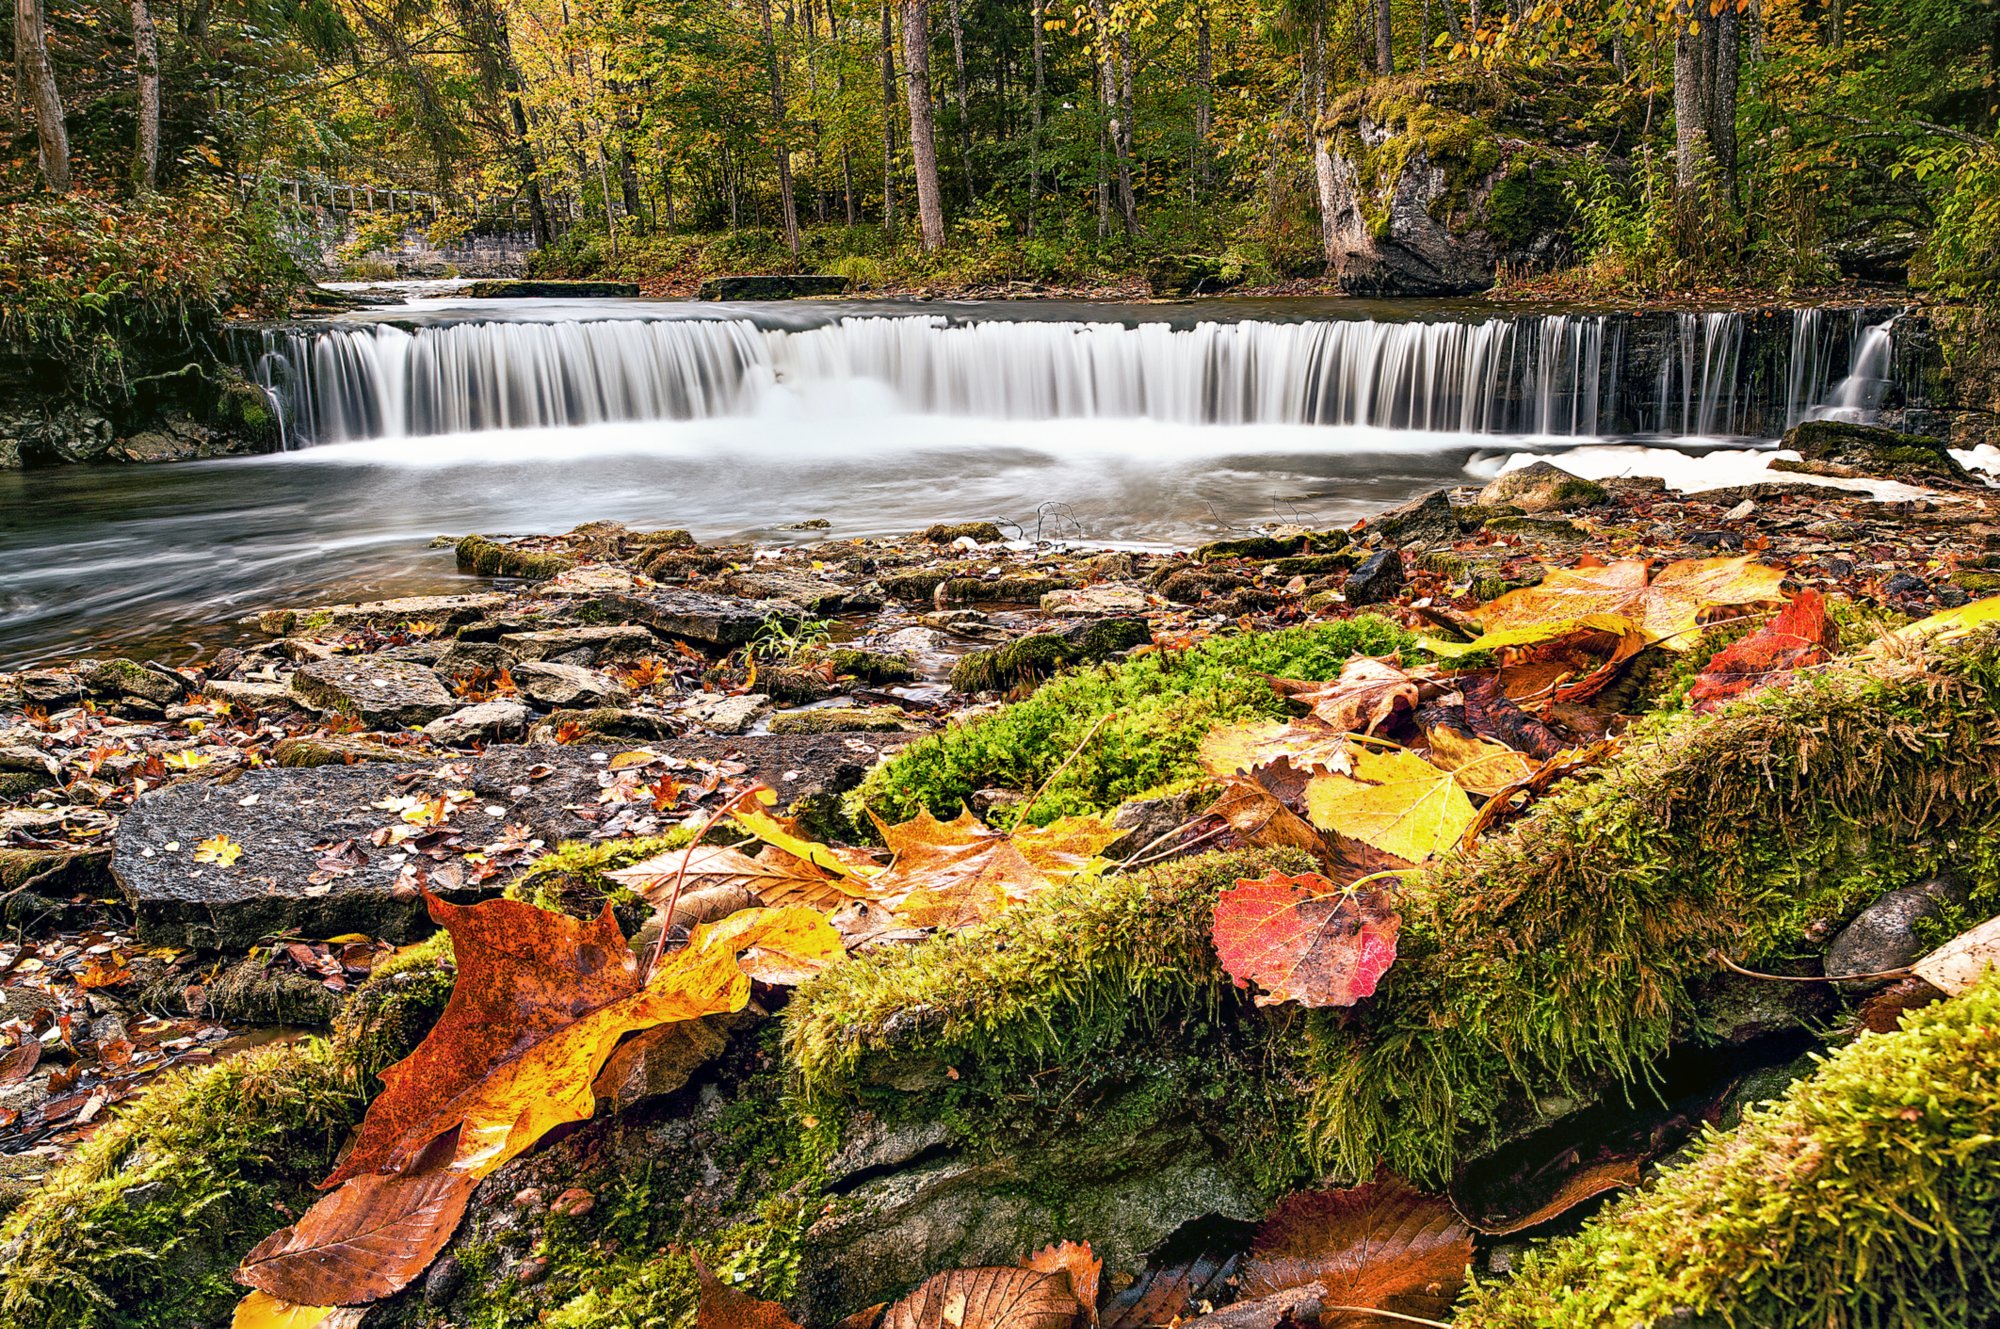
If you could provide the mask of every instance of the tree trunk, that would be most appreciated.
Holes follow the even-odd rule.
[[[1213,157],[1210,145],[1213,123],[1213,96],[1214,90],[1212,40],[1208,0],[1200,0],[1197,7],[1196,54],[1197,97],[1195,111],[1195,127],[1196,179],[1198,186],[1205,188],[1213,183]]]
[[[1466,30],[1457,13],[1457,0],[1440,0],[1445,26],[1455,42],[1464,42],[1466,37]]]
[[[642,196],[636,158],[629,146],[621,146],[619,152],[620,182],[625,212],[633,219],[640,233],[644,235],[646,228]]]
[[[857,224],[857,211],[851,149],[844,146],[842,152],[843,191],[847,226],[851,229]]]
[[[884,0],[880,12],[880,34],[883,84],[883,223],[886,236],[893,244],[896,233],[896,216],[894,190],[896,168],[895,129],[897,121],[897,104],[895,90],[895,70],[888,0]]]
[[[1676,15],[1674,58],[1674,94],[1676,155],[1675,180],[1677,190],[1685,197],[1691,197],[1701,178],[1708,153],[1704,91],[1707,80],[1705,67],[1710,26],[1705,23],[1692,22],[1685,12]],[[1700,31],[1689,30],[1698,23]]]
[[[1738,148],[1736,121],[1740,72],[1741,15],[1732,3],[1712,21],[1714,36],[1711,48],[1707,104],[1709,137],[1717,168],[1717,184],[1722,197],[1734,204],[1737,182]]]
[[[1322,228],[1322,253],[1330,271],[1334,269],[1337,261],[1336,237],[1338,214],[1337,180],[1331,153],[1319,129],[1326,105],[1325,57],[1322,20],[1316,17],[1312,27],[1312,48],[1308,55],[1309,66],[1307,74],[1311,95],[1311,108],[1308,118],[1308,134],[1311,145],[1316,193]]]
[[[944,225],[936,162],[934,112],[929,67],[928,0],[901,0],[906,90],[923,250],[931,253],[944,245]]]
[[[156,28],[146,0],[129,0],[137,80],[138,101],[133,178],[138,193],[150,193],[157,187],[160,123],[160,77]]]
[[[58,193],[68,192],[70,184],[69,146],[64,111],[48,54],[42,0],[16,0],[15,46],[18,84],[27,96],[38,139],[40,169],[49,190]]]
[[[760,9],[775,130],[774,154],[779,188],[782,227],[787,247],[794,259],[800,255],[801,246],[790,165],[790,151],[787,132],[787,110],[781,69],[773,29],[770,0],[761,0]]]
[[[955,98],[958,117],[958,134],[965,193],[969,205],[977,196],[973,175],[971,156],[971,130],[968,107],[968,87],[960,0],[948,0],[948,13],[954,58]]]
[[[677,218],[671,166],[661,170],[661,189],[664,221],[669,234],[677,230]]]
[[[1378,75],[1386,77],[1394,73],[1391,0],[1375,0],[1375,62]]]
[[[1128,30],[1121,30],[1118,39],[1120,77],[1117,137],[1119,200],[1124,230],[1128,236],[1136,236],[1139,230],[1132,173],[1134,109],[1133,78],[1133,58]]]
[[[1029,201],[1027,232],[1031,238],[1036,234],[1037,208],[1041,193],[1040,151],[1043,125],[1045,85],[1044,0],[1031,0],[1032,37],[1032,73]]]

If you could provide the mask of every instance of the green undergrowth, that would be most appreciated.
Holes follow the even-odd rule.
[[[687,844],[694,837],[694,826],[682,826],[659,835],[600,841],[565,841],[534,862],[507,890],[508,895],[553,911],[587,915],[595,913],[608,899],[615,907],[637,903],[638,895],[609,878],[610,873]]]
[[[1297,1087],[1293,1145],[1318,1170],[1356,1180],[1383,1163],[1419,1181],[1440,1182],[1467,1155],[1495,1142],[1538,1101],[1643,1084],[1653,1063],[1677,1041],[1700,1036],[1690,986],[1715,972],[1717,949],[1757,964],[1809,958],[1869,899],[1949,863],[1972,884],[1974,917],[2000,911],[2000,742],[2000,640],[1914,663],[1830,670],[1706,717],[1679,716],[1650,727],[1599,772],[1574,779],[1512,828],[1426,876],[1405,904],[1398,958],[1372,999],[1354,1010],[1256,1015],[1286,1021],[1271,1079]],[[1175,889],[1157,874],[1074,884],[986,927],[900,955],[844,966],[801,991],[787,1014],[787,1052],[804,1084],[820,1096],[859,1095],[896,1078],[896,1066],[951,1057],[961,1085],[980,1067],[1048,1055],[1084,1029],[1118,998],[1131,1006],[1136,973],[1148,1004],[1203,1014],[1221,982],[1206,938],[1212,889]]]
[[[450,988],[449,970],[434,960],[400,964],[398,976],[373,979],[354,999],[332,1038],[271,1045],[204,1068],[167,1073],[132,1108],[118,1113],[0,1225],[0,1321],[13,1329],[168,1329],[223,1322],[242,1291],[230,1277],[242,1254],[285,1220],[313,1203],[313,1184],[329,1170],[343,1139],[362,1115],[380,1069],[408,1053],[441,1011]]]
[[[871,772],[849,800],[855,822],[866,826],[859,804],[894,822],[927,807],[937,816],[952,817],[977,789],[994,786],[1026,792],[1039,787],[1080,743],[1075,760],[1037,800],[1028,818],[1039,825],[1073,813],[1106,810],[1131,797],[1197,774],[1196,748],[1215,724],[1286,715],[1287,706],[1270,688],[1266,675],[1329,680],[1355,653],[1381,655],[1411,646],[1414,638],[1383,617],[1363,616],[1329,623],[1216,639],[1184,651],[1163,651],[1058,677],[1002,711],[915,742]],[[1083,742],[1101,716],[1117,714]]]
[[[1736,1131],[1706,1133],[1689,1160],[1595,1218],[1582,1231],[1527,1254],[1511,1281],[1478,1283],[1469,1290],[1455,1323],[1470,1329],[1583,1329],[1587,1326],[1680,1323],[1738,1326],[1815,1325],[1851,1329],[1919,1325],[1954,1326],[1990,1323],[2000,1299],[2000,977],[1990,977],[1962,997],[1908,1014],[1895,1032],[1865,1036],[1838,1051],[1776,1101],[1750,1110]]]

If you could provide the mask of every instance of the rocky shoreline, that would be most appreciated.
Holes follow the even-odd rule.
[[[1804,483],[1681,496],[1643,479],[1591,484],[1541,464],[1478,490],[1439,491],[1347,530],[1263,529],[1178,554],[1091,551],[1025,540],[989,521],[937,526],[903,539],[820,541],[806,528],[786,547],[704,547],[685,532],[594,522],[559,535],[460,540],[461,570],[501,579],[492,589],[384,602],[275,608],[244,620],[241,642],[183,669],[116,657],[68,662],[0,678],[0,905],[18,940],[0,944],[0,1032],[37,1054],[0,1062],[0,1196],[31,1211],[71,1158],[97,1159],[158,1073],[293,1057],[299,1029],[340,1025],[348,1049],[388,994],[438,974],[424,894],[463,904],[508,893],[588,914],[609,897],[630,932],[644,920],[603,874],[675,842],[750,780],[770,787],[805,836],[855,843],[874,837],[858,798],[914,797],[931,757],[884,768],[894,754],[999,714],[1052,679],[1106,677],[1141,660],[1339,625],[1462,636],[1467,612],[1564,567],[1748,553],[1843,606],[1849,633],[1875,632],[2000,591],[2000,505],[1935,443],[1854,429],[1808,442],[1800,469],[1835,478],[1895,478],[1929,496],[1891,504]],[[668,1249],[731,1231],[810,1323],[848,1313],[945,1267],[1002,1258],[1010,1244],[1087,1228],[1099,1254],[1130,1275],[1174,1240],[1220,1251],[1266,1204],[1243,1105],[1161,1099],[1160,1086],[1263,1082],[1242,1029],[1188,1014],[1153,1054],[1112,1039],[1083,1134],[1054,1134],[1039,1089],[997,1085],[918,1004],[874,1025],[830,990],[786,1016],[782,1054],[756,1011],[714,1022],[711,1069],[630,1066],[612,1111],[494,1177],[444,1260],[381,1317],[392,1324],[462,1323],[493,1308],[592,1323],[589,1266],[649,1251],[615,1294],[678,1316]],[[1658,1045],[1664,1100],[1622,1105],[1615,1057],[1511,1089],[1452,1152],[1455,1167],[1515,1168],[1516,1154],[1653,1131],[1656,1156],[1811,1067],[1800,1059],[1852,1010],[1829,988],[1690,971],[1688,1004]],[[1242,826],[1203,820],[1188,790],[1164,789],[1100,808],[1125,834],[1105,855],[1164,866],[1107,879],[1202,895],[1267,851]],[[1890,871],[1891,889],[1801,922],[1812,943],[1778,962],[1858,973],[1908,963],[1925,923],[1962,907],[1969,883],[1947,873],[1910,885]],[[1674,661],[1636,665],[1616,705],[1562,717],[1582,737],[1616,742],[1673,685]],[[220,1322],[239,1220],[219,1218],[180,1256],[208,1280],[177,1323]],[[987,929],[881,962],[920,988],[927,963],[994,964]],[[969,787],[966,803],[997,823],[1048,788]],[[19,1296],[32,1261],[18,1229],[0,1259],[0,1296]],[[1099,1016],[1052,999],[1048,1019],[1085,1044]],[[1482,1270],[1504,1274],[1523,1249],[1512,1237],[1482,1247]],[[830,1063],[804,1052],[809,1035],[853,1042]],[[767,1140],[745,1115],[762,1113],[803,1137]],[[1024,921],[1002,953],[1045,945]],[[640,1165],[661,1167],[656,1193],[632,1191]],[[1019,1122],[982,1093],[1023,1096]],[[144,1208],[119,1189],[118,1214]]]

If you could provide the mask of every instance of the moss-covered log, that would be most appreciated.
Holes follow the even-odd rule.
[[[1596,1326],[1677,1325],[1957,1326],[1990,1323],[2000,1300],[2000,978],[1990,977],[1963,997],[1907,1015],[1894,1033],[1866,1035],[1839,1051],[1775,1102],[1750,1110],[1734,1132],[1707,1134],[1687,1160],[1569,1236],[1528,1254],[1511,1280],[1471,1287],[1456,1323],[1468,1329],[1592,1329]]]

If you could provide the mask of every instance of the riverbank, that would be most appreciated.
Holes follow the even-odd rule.
[[[1371,1176],[1370,1151],[1509,1234],[1553,1156],[1618,1158],[1615,1188],[1653,1175],[1690,1129],[1811,1072],[1801,1053],[1854,1037],[1853,1005],[1819,987],[1729,978],[1710,957],[1721,940],[1750,968],[1876,967],[2000,906],[2000,888],[1955,847],[1984,812],[1982,755],[1881,743],[1915,695],[1925,732],[1956,732],[1935,708],[1950,695],[1976,733],[1984,665],[1947,655],[1876,677],[1864,657],[1889,632],[2000,589],[2000,504],[1934,448],[1835,430],[1810,466],[1923,487],[1904,502],[1775,483],[1687,497],[1635,478],[1592,484],[1544,468],[1421,499],[1347,529],[1268,528],[1178,554],[1063,548],[974,520],[895,539],[823,540],[808,522],[783,546],[701,546],[683,532],[591,522],[563,535],[456,543],[471,589],[422,599],[270,609],[198,662],[77,661],[0,678],[4,910],[21,931],[0,978],[14,1054],[0,1092],[0,1171],[14,1215],[0,1239],[0,1303],[24,1325],[61,1324],[81,1296],[196,1325],[227,1321],[234,1263],[291,1208],[374,1087],[363,1075],[416,1045],[452,980],[429,933],[423,890],[465,905],[503,892],[586,918],[607,900],[628,933],[645,923],[651,886],[605,874],[676,846],[754,779],[772,788],[791,835],[859,848],[960,808],[1015,834],[1064,816],[1105,819],[1089,850],[1130,869],[1040,886],[984,927],[836,914],[857,954],[795,997],[760,986],[757,1012],[714,1022],[692,1063],[677,1050],[627,1056],[595,1122],[495,1173],[433,1273],[378,1309],[386,1324],[599,1322],[688,1313],[692,1272],[653,1253],[665,1231],[821,1323],[947,1268],[1064,1238],[1090,1240],[1112,1274],[1145,1278],[1150,1253],[1190,1222],[1224,1241],[1290,1187]],[[1204,740],[1215,727],[1296,714],[1269,678],[1345,678],[1353,651],[1401,661],[1353,702],[1436,761],[1446,724],[1543,773],[1533,791],[1476,781],[1474,798],[1553,802],[1439,875],[1473,912],[1453,925],[1406,900],[1407,953],[1376,998],[1312,1035],[1229,994],[1206,939],[1216,894],[1238,878],[1307,868],[1283,782],[1227,779]],[[1496,927],[1558,965],[1504,979],[1577,1003],[1554,1044],[1536,1024],[1504,1032],[1513,1066],[1462,1050],[1447,1107],[1418,1111],[1366,1086],[1397,1040],[1439,1038],[1428,986],[1458,960],[1491,977]],[[1569,903],[1504,904],[1560,825],[1598,825],[1593,796],[1640,833],[1600,865],[1649,920],[1647,943]],[[1781,600],[1827,607],[1811,638],[1834,665],[1742,654]],[[688,882],[682,926],[770,889],[703,869]],[[1548,621],[1510,648],[1464,642],[1509,604]],[[700,1171],[706,1157],[728,1183],[634,1185],[646,1158]],[[1519,1237],[1477,1238],[1482,1288],[1519,1260]],[[170,1240],[185,1277],[162,1283],[156,1259],[89,1255]],[[1661,1105],[1612,1108],[1631,1076],[1664,1086]],[[1665,588],[1694,567],[1726,572],[1681,604]],[[1592,1209],[1562,1205],[1537,1230],[1572,1231]],[[285,1159],[251,1167],[239,1123]],[[193,1204],[208,1217],[174,1236],[158,1220]],[[1623,580],[1634,566],[1654,570],[1658,605]],[[1829,726],[1880,754],[1824,748]],[[1755,846],[1765,824],[1786,844],[1783,862]],[[1650,877],[1633,853],[1694,873]],[[1766,782],[1796,751],[1800,781]]]

